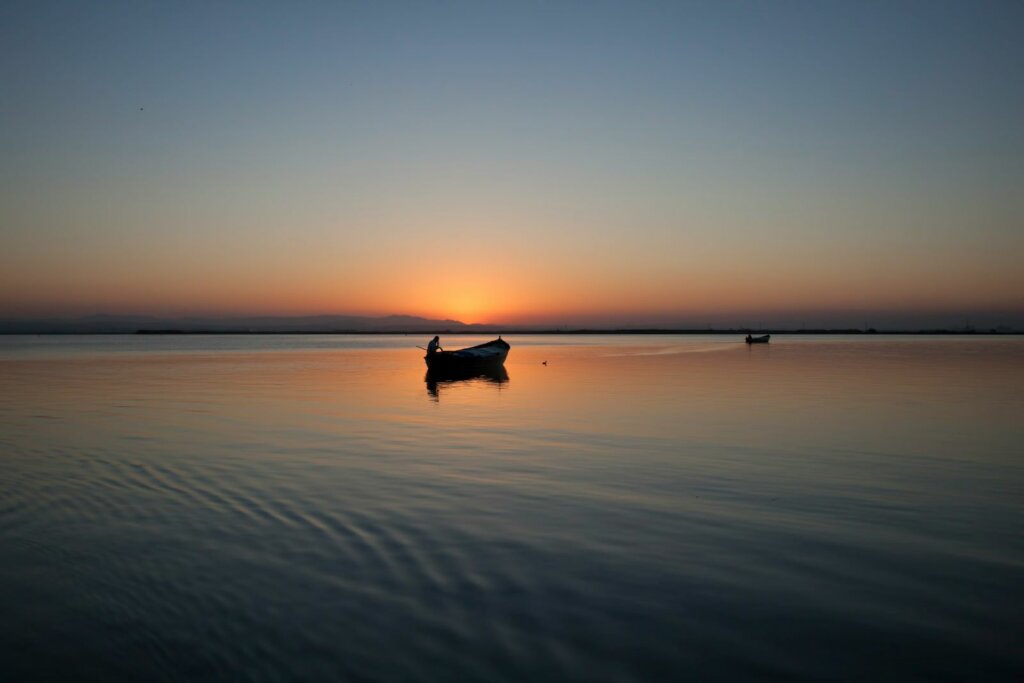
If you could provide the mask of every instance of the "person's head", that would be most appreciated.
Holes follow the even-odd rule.
[[[439,336],[435,336],[433,339],[433,341],[439,341]]]

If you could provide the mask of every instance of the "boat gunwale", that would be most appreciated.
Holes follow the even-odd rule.
[[[438,351],[433,354],[424,355],[424,359],[429,368],[433,365],[443,366],[466,365],[503,364],[511,347],[509,343],[499,336],[498,338],[475,346],[449,351]],[[480,356],[473,354],[463,354],[467,351],[485,350],[493,349],[493,353]]]

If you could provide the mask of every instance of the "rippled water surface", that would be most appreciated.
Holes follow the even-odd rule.
[[[286,336],[0,337],[0,678],[7,680],[624,680],[1012,680],[1024,674],[1024,340],[1017,338],[774,338],[771,345],[747,347],[734,338],[703,336],[513,337],[505,374],[460,381],[426,381],[418,337]],[[480,340],[444,338],[450,348]]]

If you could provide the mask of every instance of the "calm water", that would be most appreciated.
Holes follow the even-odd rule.
[[[7,680],[636,680],[1012,680],[1024,674],[1024,338],[792,338],[750,348],[731,337],[513,337],[506,374],[456,382],[426,382],[418,338],[325,336],[0,337],[0,679]],[[448,347],[478,342],[450,337]]]

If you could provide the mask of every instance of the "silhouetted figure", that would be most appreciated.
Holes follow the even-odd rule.
[[[439,336],[435,336],[428,344],[427,351],[428,355],[431,355],[442,349],[439,340]]]

